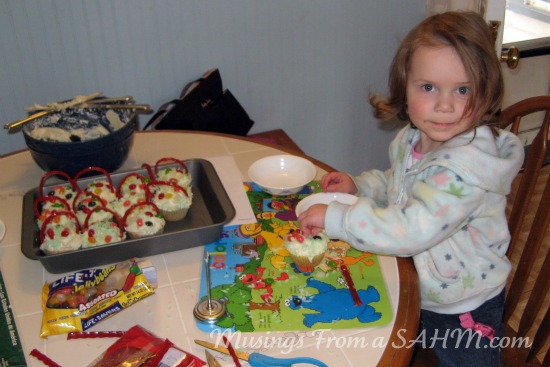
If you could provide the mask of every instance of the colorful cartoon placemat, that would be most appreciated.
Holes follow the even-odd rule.
[[[392,319],[392,311],[377,256],[373,254],[356,250],[347,243],[339,240],[331,241],[322,263],[311,273],[302,273],[292,262],[290,255],[283,245],[283,240],[289,232],[298,228],[294,208],[302,198],[314,192],[320,192],[319,181],[314,181],[297,195],[274,197],[262,191],[253,183],[244,183],[254,213],[258,219],[257,223],[225,227],[218,241],[204,246],[210,257],[211,297],[225,303],[228,315],[214,324],[196,322],[199,329],[208,332],[218,329],[244,332],[265,331],[285,331],[311,329],[342,329],[360,327],[373,327],[388,324]],[[342,264],[347,266],[361,302],[357,306],[341,268]],[[201,301],[207,298],[206,272],[203,265],[200,294]]]

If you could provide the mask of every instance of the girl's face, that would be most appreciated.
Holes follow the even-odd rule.
[[[415,150],[420,153],[427,153],[453,137],[472,128],[474,123],[473,119],[474,113],[463,116],[463,112],[471,94],[470,89],[471,85],[462,62],[453,47],[447,46],[436,47],[420,46],[412,55],[410,67],[407,77],[407,86],[406,91],[408,112],[411,122],[421,131],[421,138]]]

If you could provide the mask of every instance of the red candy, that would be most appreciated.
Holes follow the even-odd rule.
[[[292,239],[296,239],[299,243],[303,243],[305,240],[305,238],[300,234],[300,230],[298,229],[294,230],[294,231],[289,233],[287,237],[288,241],[292,241]]]

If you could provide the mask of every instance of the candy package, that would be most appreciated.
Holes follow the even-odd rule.
[[[139,326],[134,326],[127,331],[113,344],[92,363],[87,367],[113,367],[117,366],[134,367],[202,367],[206,363],[197,357],[178,348],[171,342],[167,339],[161,339],[150,332]]]
[[[156,286],[156,271],[150,261],[141,261],[137,259],[133,259],[101,269],[82,270],[44,285],[42,295],[43,318],[40,336],[44,338],[51,335],[62,334],[73,332],[85,331],[99,322],[123,310],[136,302],[153,294]]]

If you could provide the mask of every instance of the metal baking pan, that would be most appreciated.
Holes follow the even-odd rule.
[[[209,161],[201,159],[192,159],[185,162],[192,176],[193,202],[186,217],[180,221],[174,222],[166,222],[163,234],[153,236],[140,239],[128,239],[124,241],[96,247],[83,249],[61,254],[47,255],[40,250],[39,232],[33,207],[35,199],[40,195],[38,187],[27,192],[23,199],[23,213],[21,249],[24,255],[30,259],[39,260],[47,271],[51,273],[61,273],[84,269],[122,261],[135,257],[143,257],[200,246],[216,241],[220,235],[224,224],[228,223],[234,216],[236,212],[213,166]],[[115,186],[129,173],[136,172],[147,177],[148,173],[145,168],[132,171],[110,174]],[[77,184],[82,187],[95,178],[78,179]],[[170,167],[176,164],[167,164],[158,167]],[[45,186],[45,192],[53,186]]]

